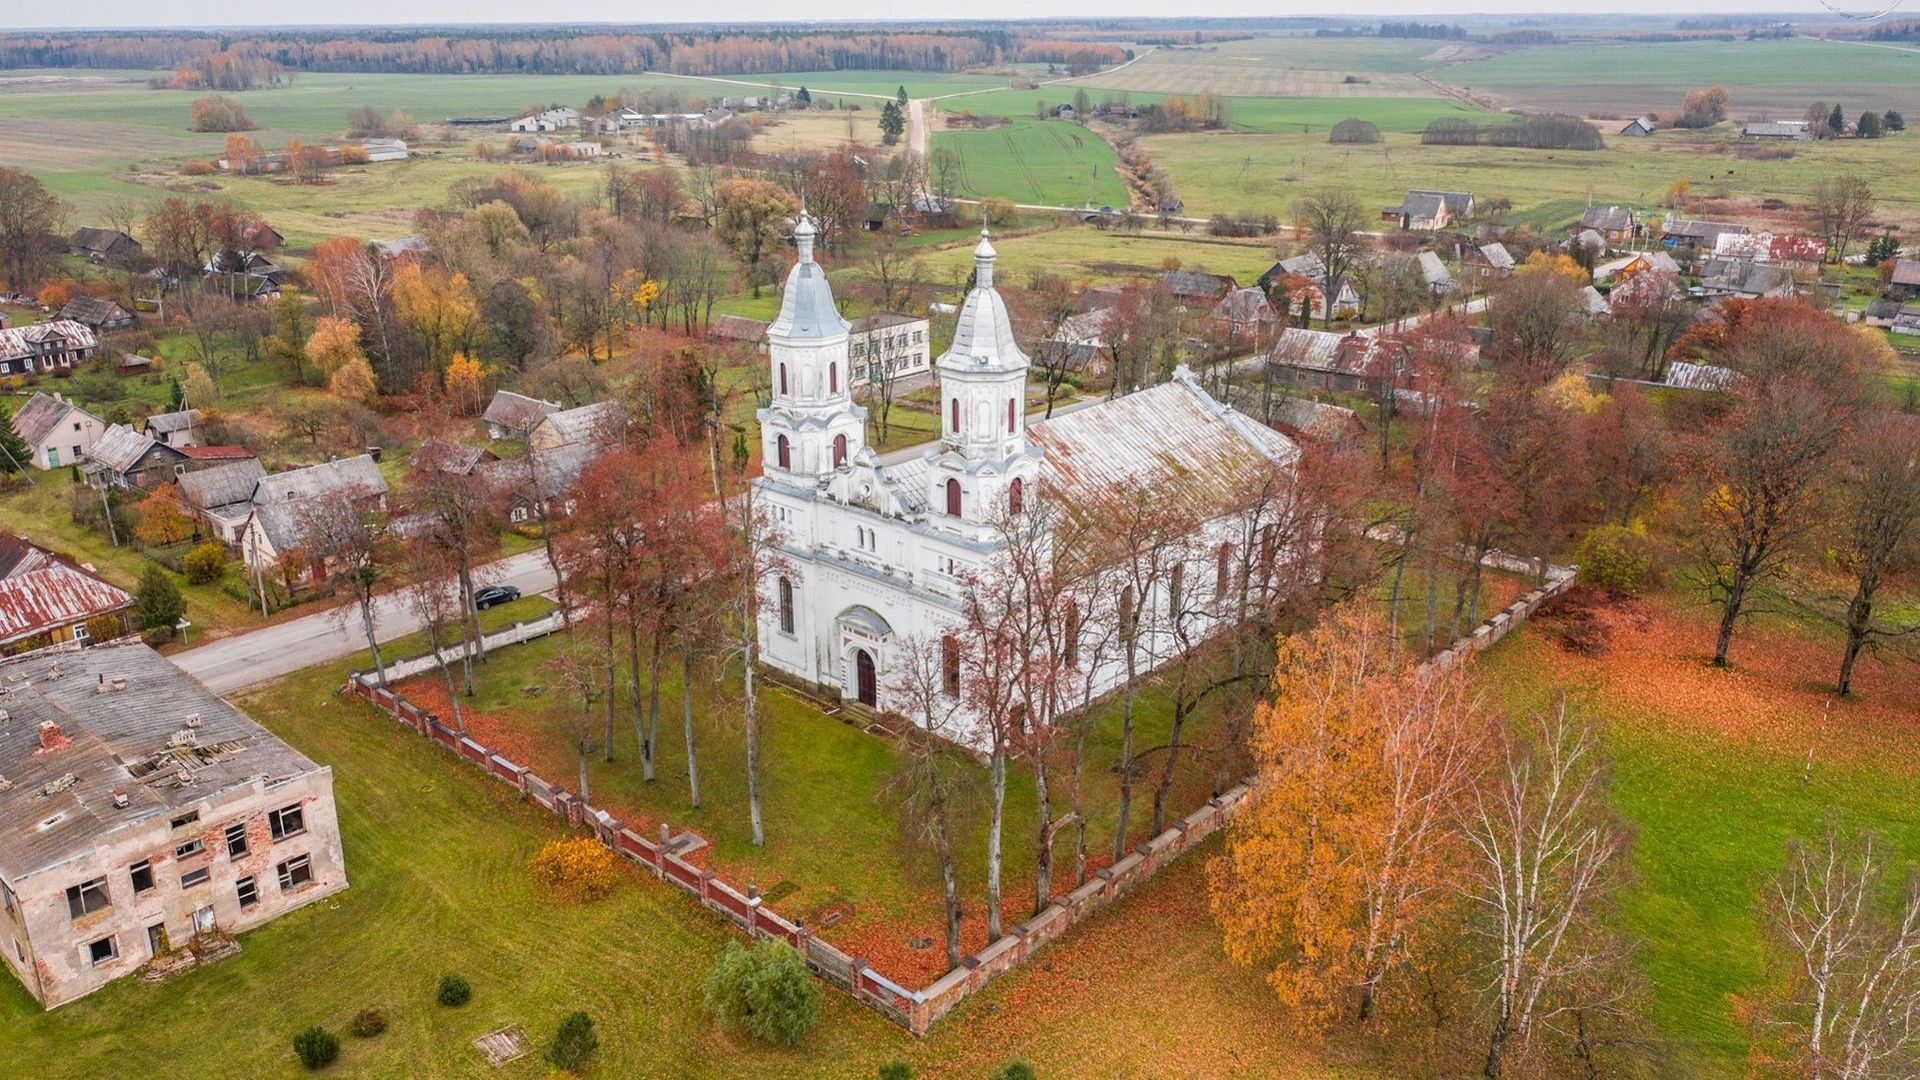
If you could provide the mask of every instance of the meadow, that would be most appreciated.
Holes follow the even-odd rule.
[[[1068,85],[1104,90],[1141,91],[1188,94],[1204,91],[1236,97],[1279,97],[1363,95],[1431,97],[1433,90],[1412,75],[1438,47],[1438,42],[1386,39],[1319,39],[1299,37],[1262,37],[1195,48],[1159,48],[1142,54],[1133,64],[1070,81]]]
[[[1098,135],[1074,123],[1017,118],[1004,125],[978,130],[937,130],[932,133],[932,149],[952,151],[960,162],[952,180],[953,194],[964,197],[1000,196],[1022,204],[1078,206],[1126,206],[1127,194],[1114,168],[1118,160],[1113,147]]]
[[[1812,101],[1842,101],[1851,116],[1866,108],[1920,112],[1920,51],[1803,37],[1780,40],[1611,43],[1591,41],[1517,49],[1484,58],[1437,66],[1429,73],[1440,81],[1522,105],[1593,115],[1611,112],[1629,116],[1649,110],[1676,111],[1686,91],[1718,84],[1730,89],[1730,114],[1745,118],[1770,113],[1776,118],[1797,118]]]
[[[1156,163],[1169,171],[1190,215],[1253,209],[1285,216],[1302,195],[1328,186],[1351,192],[1367,207],[1397,205],[1410,187],[1473,191],[1480,199],[1510,198],[1516,219],[1549,230],[1577,220],[1588,202],[1653,210],[1666,205],[1669,186],[1684,178],[1695,195],[1724,195],[1737,199],[1805,199],[1819,178],[1848,172],[1868,179],[1880,203],[1881,216],[1895,222],[1920,222],[1920,175],[1912,169],[1913,136],[1796,144],[1789,159],[1757,160],[1740,157],[1741,140],[1731,124],[1702,132],[1662,131],[1649,138],[1625,138],[1606,131],[1606,149],[1592,152],[1422,145],[1417,135],[1387,132],[1379,145],[1332,145],[1321,135],[1253,135],[1179,134],[1148,136],[1141,141]]]

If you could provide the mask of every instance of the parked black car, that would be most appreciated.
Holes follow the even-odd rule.
[[[477,609],[484,610],[494,606],[512,601],[520,598],[522,594],[518,587],[498,585],[482,588],[475,593],[474,602]]]

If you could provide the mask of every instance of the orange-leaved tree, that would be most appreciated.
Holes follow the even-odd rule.
[[[1378,617],[1358,604],[1337,609],[1317,628],[1281,641],[1271,699],[1257,707],[1251,745],[1258,769],[1254,798],[1231,826],[1227,851],[1209,866],[1211,900],[1229,958],[1242,965],[1269,967],[1268,980],[1304,1029],[1322,1037],[1345,1016],[1368,1020],[1391,977],[1428,946],[1429,932],[1458,895],[1455,868],[1462,864],[1456,820],[1482,758],[1488,724],[1469,691],[1463,669],[1401,671],[1391,667],[1388,629]]]

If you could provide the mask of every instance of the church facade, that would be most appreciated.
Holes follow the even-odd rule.
[[[935,363],[942,425],[939,441],[883,457],[865,443],[866,411],[851,395],[847,322],[837,310],[825,273],[813,257],[814,226],[804,213],[794,232],[798,258],[787,278],[779,316],[768,331],[771,401],[760,413],[764,474],[754,482],[774,566],[763,581],[757,639],[762,659],[774,669],[876,710],[905,709],[894,686],[907,647],[946,635],[961,622],[965,582],[990,573],[1002,543],[999,522],[1041,491],[1070,500],[1078,490],[1153,474],[1217,475],[1247,461],[1290,463],[1297,451],[1287,438],[1209,397],[1184,369],[1166,384],[1113,400],[1055,412],[1054,418],[1029,424],[1026,408],[1028,357],[1020,350],[1006,305],[994,285],[995,252],[985,233],[975,251],[975,283],[959,314],[952,345]],[[1093,673],[1096,691],[1119,680],[1123,663]]]

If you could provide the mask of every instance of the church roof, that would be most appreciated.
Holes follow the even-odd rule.
[[[794,231],[798,259],[789,272],[783,293],[780,311],[767,336],[771,342],[801,342],[825,340],[846,335],[849,325],[838,312],[825,271],[813,258],[813,242],[816,232],[809,216],[803,211]]]
[[[938,362],[941,369],[982,370],[1006,370],[1029,367],[1030,362],[1015,340],[1011,316],[1002,298],[993,286],[993,269],[996,253],[984,229],[975,252],[975,287],[968,295],[958,317],[951,345]]]
[[[1030,425],[1028,441],[1044,449],[1041,466],[1046,485],[1067,503],[1089,504],[1123,487],[1148,487],[1172,481],[1203,486],[1202,494],[1228,494],[1242,471],[1263,461],[1286,463],[1298,454],[1292,440],[1211,398],[1183,366],[1170,382]]]

